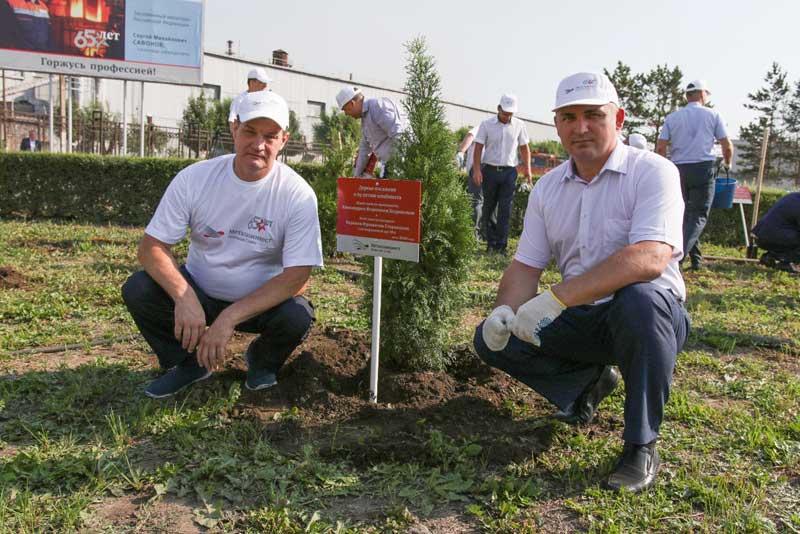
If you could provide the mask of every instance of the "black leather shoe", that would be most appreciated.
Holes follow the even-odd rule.
[[[579,396],[568,411],[562,411],[555,414],[554,417],[563,422],[570,424],[587,424],[591,422],[601,401],[613,392],[617,386],[621,378],[620,373],[612,366],[606,366],[596,382],[592,385]]]
[[[624,489],[635,494],[652,486],[655,480],[660,463],[659,456],[654,442],[650,444],[641,445],[629,443],[625,443],[621,457],[607,483],[608,488],[619,492]]]

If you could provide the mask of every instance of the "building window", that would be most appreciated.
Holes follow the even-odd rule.
[[[221,94],[221,88],[219,85],[205,84],[203,86],[203,92],[206,98],[210,100],[219,101]]]
[[[306,102],[308,106],[307,117],[311,118],[315,118],[319,119],[325,112],[325,108],[326,106],[324,102],[312,101],[310,100]]]

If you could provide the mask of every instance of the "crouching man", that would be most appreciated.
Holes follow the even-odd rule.
[[[140,332],[152,348],[166,373],[149,385],[144,393],[153,398],[167,397],[196,382],[208,378],[226,362],[228,344],[235,330],[260,334],[246,349],[247,373],[246,388],[256,390],[275,386],[278,370],[306,336],[314,320],[313,305],[302,295],[313,267],[322,265],[321,241],[315,194],[305,180],[276,159],[288,139],[289,110],[285,101],[273,92],[259,91],[243,96],[234,125],[235,153],[191,165],[179,173],[169,185],[144,233],[137,255],[145,270],[132,275],[122,287],[122,296]],[[187,229],[191,232],[187,263],[179,267],[170,249],[185,237]]]
[[[542,177],[531,191],[518,250],[500,282],[495,310],[477,329],[474,341],[478,354],[490,365],[502,370],[536,390],[561,410],[556,417],[572,424],[590,423],[600,402],[614,390],[620,380],[618,365],[625,380],[624,445],[622,455],[607,483],[612,489],[643,490],[654,483],[659,464],[656,442],[668,398],[676,357],[688,335],[689,319],[684,307],[685,287],[677,265],[682,255],[682,220],[683,208],[678,171],[672,163],[650,152],[635,150],[618,141],[625,115],[611,81],[602,74],[580,73],[565,78],[558,87],[554,112],[557,132],[571,159]],[[536,295],[540,276],[553,257],[563,281]]]

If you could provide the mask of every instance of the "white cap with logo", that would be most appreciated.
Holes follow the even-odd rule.
[[[340,90],[336,96],[337,105],[338,105],[340,109],[343,109],[345,105],[357,95],[362,93],[359,88],[351,86],[346,86]]]
[[[504,111],[510,113],[516,113],[518,109],[517,101],[517,97],[512,94],[504,94],[501,98],[499,104],[500,108]]]
[[[246,93],[243,97],[239,105],[238,114],[239,121],[243,123],[258,118],[267,118],[276,122],[283,130],[287,130],[289,125],[289,111],[288,106],[285,100],[274,92],[267,90]]]
[[[709,89],[707,84],[702,80],[694,80],[687,85],[685,92],[692,92],[701,90],[706,91],[710,95],[711,93]]]
[[[257,80],[263,83],[269,83],[272,81],[269,77],[264,69],[259,67],[252,69],[248,72],[247,78],[248,80],[253,79]]]
[[[600,73],[580,72],[565,78],[559,83],[556,96],[554,111],[567,106],[578,105],[604,105],[610,103],[620,106],[616,90],[608,77]]]

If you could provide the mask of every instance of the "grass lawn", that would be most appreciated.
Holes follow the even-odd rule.
[[[147,345],[140,339],[121,301],[119,286],[137,267],[135,249],[142,229],[44,222],[0,221],[0,532],[243,532],[297,533],[622,532],[800,532],[800,279],[751,263],[715,262],[686,276],[694,331],[679,358],[660,442],[662,466],[656,486],[642,495],[616,494],[602,488],[621,448],[623,394],[618,389],[603,405],[591,425],[575,428],[552,420],[552,407],[524,386],[481,364],[468,349],[474,327],[491,309],[497,282],[508,259],[477,253],[469,288],[474,303],[453,335],[457,364],[447,373],[382,372],[378,407],[366,403],[370,322],[359,310],[362,287],[341,272],[359,269],[356,261],[338,258],[314,273],[309,292],[319,319],[309,339],[283,368],[276,389],[255,393],[243,389],[244,366],[238,353],[251,338],[237,334],[229,369],[167,401],[152,401],[141,391],[159,372]],[[708,245],[703,251],[714,256],[743,256],[741,251]],[[548,269],[544,282],[557,282],[558,274]]]

